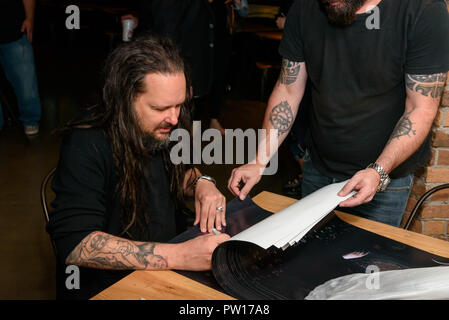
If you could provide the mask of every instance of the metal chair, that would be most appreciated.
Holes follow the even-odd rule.
[[[57,168],[53,168],[46,176],[43,181],[41,185],[40,193],[41,203],[46,223],[48,223],[49,219],[49,205],[47,201],[47,190],[50,183],[54,176],[56,169]],[[56,257],[57,252],[55,244],[53,240],[51,240],[52,246]]]
[[[411,213],[404,227],[405,230],[409,230],[410,227],[416,215],[421,208],[422,205],[426,199],[436,192],[443,189],[449,189],[449,183],[447,183],[435,187],[426,192],[425,194],[421,196]]]

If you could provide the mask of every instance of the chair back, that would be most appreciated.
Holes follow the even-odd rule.
[[[428,191],[423,195],[420,198],[411,213],[407,221],[404,226],[405,231],[406,230],[410,230],[409,229],[416,215],[419,211],[424,201],[434,193],[440,190],[449,188],[449,183],[445,183],[445,184],[440,185],[433,188]]]
[[[53,178],[55,174],[56,168],[53,168],[46,176],[43,181],[41,185],[40,193],[41,203],[46,223],[48,223],[49,219],[49,205],[47,196],[49,187]],[[56,257],[56,247],[54,242],[52,239],[52,246]]]

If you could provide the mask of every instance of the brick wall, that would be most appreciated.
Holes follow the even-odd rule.
[[[445,183],[449,183],[449,81],[447,81],[439,109],[432,128],[432,155],[426,167],[419,170],[415,173],[414,185],[408,203],[406,211],[404,215],[403,224],[405,223],[418,200],[424,193],[434,187]],[[412,225],[410,230],[449,241],[449,189],[443,189],[435,193],[425,201],[420,212],[416,217]]]

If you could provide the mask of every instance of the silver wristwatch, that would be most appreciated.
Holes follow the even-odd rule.
[[[381,192],[385,190],[389,184],[390,183],[390,179],[388,174],[381,166],[376,163],[369,164],[367,168],[372,168],[377,171],[377,172],[380,176],[380,182],[376,192]]]

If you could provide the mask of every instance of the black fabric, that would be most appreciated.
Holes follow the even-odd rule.
[[[19,39],[22,35],[21,28],[22,24],[25,19],[25,13],[22,0],[0,0],[0,43],[5,43],[15,41]]]
[[[279,15],[282,16],[287,16],[288,13],[290,8],[292,5],[294,0],[281,0],[280,3]]]
[[[130,272],[126,271],[109,271],[81,268],[80,290],[66,290],[65,285],[66,276],[64,261],[73,249],[88,235],[94,231],[102,231],[109,234],[119,236],[123,229],[120,222],[120,206],[118,197],[115,191],[117,183],[116,171],[108,138],[102,129],[77,129],[66,135],[63,139],[58,166],[51,186],[57,197],[51,204],[54,209],[51,213],[47,230],[55,242],[58,253],[58,298],[65,299],[87,299],[111,285]],[[148,224],[145,236],[136,240],[144,241],[165,242],[172,238],[181,230],[177,230],[178,215],[174,199],[170,193],[168,176],[160,153],[154,153],[150,162],[145,167],[147,171],[141,182],[148,181],[146,190]]]
[[[171,38],[178,47],[190,66],[192,77],[192,84],[194,96],[203,96],[209,93],[212,84],[214,49],[214,31],[215,21],[213,12],[208,0],[185,0],[181,1],[175,0],[141,0],[139,16],[141,23],[140,31],[151,31]]]
[[[223,106],[223,100],[231,61],[232,49],[232,36],[230,32],[230,27],[228,19],[229,14],[229,7],[226,5],[224,0],[216,0],[211,5],[215,17],[214,38],[214,44],[213,77],[213,81],[209,96],[210,118],[219,119],[221,109]]]
[[[305,62],[311,84],[313,107],[309,112],[310,134],[307,143],[314,164],[320,172],[335,178],[345,179],[377,159],[387,142],[398,120],[404,112],[406,95],[404,79],[405,74],[431,74],[445,72],[449,69],[449,22],[447,9],[444,0],[382,0],[378,5],[380,13],[380,29],[370,29],[366,28],[366,21],[373,13],[358,14],[356,20],[350,27],[338,27],[330,25],[324,12],[320,9],[318,0],[295,1],[289,12],[283,38],[279,50],[283,57],[293,61]],[[429,136],[421,147],[407,160],[390,174],[394,178],[405,176],[425,164],[430,154],[430,141]]]

